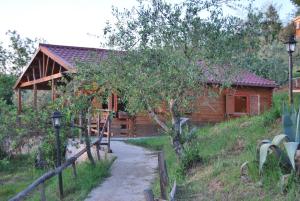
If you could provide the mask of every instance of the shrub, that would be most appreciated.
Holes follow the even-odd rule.
[[[274,153],[276,157],[280,160],[282,165],[286,167],[291,166],[295,171],[295,155],[299,145],[300,139],[300,107],[298,113],[293,106],[289,109],[287,109],[284,104],[282,115],[282,124],[284,132],[285,133],[275,136],[272,141],[268,140],[263,140],[261,143],[259,155],[259,169],[261,173],[263,166],[266,161],[268,153]],[[287,155],[280,149],[280,144],[284,141],[284,145]]]

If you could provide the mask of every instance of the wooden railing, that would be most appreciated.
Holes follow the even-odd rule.
[[[167,169],[166,162],[165,160],[163,151],[159,151],[161,152],[158,152],[158,166],[160,182],[160,191],[161,195],[160,195],[162,200],[167,200],[167,191],[169,183],[169,179]],[[153,192],[151,189],[147,189],[145,190],[144,191],[144,197],[146,201],[153,201],[158,200],[154,198]],[[170,193],[169,192],[169,197],[170,201],[174,201],[175,200],[176,188],[177,187],[176,180],[175,180]]]
[[[86,147],[73,156],[65,161],[62,165],[56,168],[45,173],[28,186],[27,188],[20,192],[9,200],[10,201],[17,201],[24,200],[29,193],[30,193],[39,186],[41,186],[41,201],[46,201],[45,190],[45,182],[60,173],[65,169],[70,166],[72,166],[74,179],[75,178],[77,177],[76,164],[76,160],[87,151],[87,147]],[[98,160],[100,160],[100,145],[103,145],[102,141],[104,134],[106,128],[107,130],[108,140],[107,144],[105,143],[108,147],[108,151],[110,151],[110,131],[111,119],[109,114],[105,121],[104,125],[101,131],[100,130],[100,124],[98,124],[98,138],[91,143],[91,146],[96,146]],[[89,133],[91,128],[90,123],[90,114],[88,120],[89,123],[88,127],[88,131]],[[83,129],[82,125],[75,125],[73,126],[79,128]],[[98,115],[98,122],[100,122],[100,118],[99,120],[100,115]]]

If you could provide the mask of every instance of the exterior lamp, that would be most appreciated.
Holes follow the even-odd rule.
[[[55,128],[56,140],[56,146],[57,156],[56,167],[62,166],[61,165],[61,148],[60,135],[61,119],[63,116],[59,111],[55,111],[52,116],[51,118],[52,118],[53,127]],[[63,197],[63,183],[62,178],[62,174],[61,170],[58,174],[58,179],[59,189],[60,199],[64,198]]]
[[[286,42],[285,41],[286,47],[286,49],[288,53],[293,53],[295,50],[296,45],[297,41],[295,40],[294,35],[292,35],[288,38],[290,39]]]
[[[52,121],[54,128],[60,128],[61,122],[60,122],[62,117],[61,113],[59,111],[55,111],[52,116]]]
[[[292,104],[293,104],[293,79],[292,81],[293,76],[292,75],[293,71],[293,67],[292,54],[295,50],[296,44],[297,42],[295,40],[294,35],[292,35],[288,38],[290,39],[285,43],[286,45],[286,49],[289,55],[289,103]]]

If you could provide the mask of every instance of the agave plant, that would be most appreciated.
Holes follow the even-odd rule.
[[[299,145],[300,139],[300,106],[298,112],[295,109],[293,105],[288,109],[284,103],[283,108],[282,117],[283,131],[285,132],[274,137],[272,141],[268,140],[263,140],[261,143],[259,155],[259,171],[262,172],[263,166],[267,159],[268,153],[274,153],[276,157],[278,157],[283,164],[291,166],[294,170],[296,169],[295,164],[295,155]],[[280,144],[283,142],[285,150],[286,150],[287,156],[280,147]]]

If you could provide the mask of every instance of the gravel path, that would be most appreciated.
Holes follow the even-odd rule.
[[[157,157],[147,150],[138,146],[130,145],[120,141],[111,141],[111,147],[113,152],[117,157],[111,168],[111,177],[107,178],[101,185],[92,190],[88,197],[85,201],[144,201],[143,191],[151,186],[151,184],[154,180],[156,175],[157,163]]]

